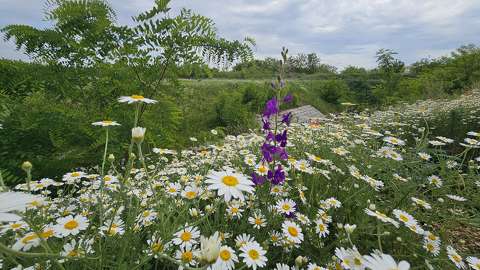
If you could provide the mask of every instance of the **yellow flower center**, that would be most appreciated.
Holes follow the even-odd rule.
[[[291,210],[291,206],[288,204],[284,204],[282,207],[283,210],[287,211]]]
[[[78,256],[78,252],[75,250],[70,251],[67,255],[67,257],[74,257]]]
[[[461,257],[457,255],[453,255],[452,257],[454,261],[458,263],[462,261],[462,258]]]
[[[72,230],[78,227],[79,226],[78,222],[74,220],[72,220],[68,221],[68,222],[64,224],[64,228],[68,230]]]
[[[234,176],[224,176],[222,179],[222,181],[225,185],[230,186],[235,186],[239,184],[239,183],[238,179]]]
[[[358,258],[354,258],[354,264],[357,265],[362,265],[362,263],[360,259]]]
[[[171,193],[173,193],[177,191],[175,188],[171,187],[170,187],[168,191]]]
[[[158,243],[154,243],[156,244],[153,244],[151,248],[153,252],[159,252],[164,249],[163,248],[162,244]]]
[[[260,218],[256,218],[255,220],[255,224],[260,225],[263,223],[261,219]]]
[[[186,191],[186,196],[188,199],[192,199],[196,197],[196,192],[194,191],[188,191],[187,193]]]
[[[434,250],[434,246],[430,243],[427,243],[426,248],[428,251],[432,252]]]
[[[295,227],[291,226],[289,228],[288,226],[288,231],[291,236],[296,237],[297,237],[299,233],[298,232],[298,231]]]
[[[408,217],[404,216],[406,215],[400,214],[399,219],[406,223],[407,222],[409,221]]]
[[[114,122],[109,120],[105,120],[101,122],[104,124],[109,125],[113,123]]]
[[[19,223],[14,223],[9,226],[13,229],[17,229],[21,227],[21,224]]]
[[[187,251],[183,253],[181,257],[182,261],[186,263],[191,262],[193,258],[193,253],[191,251]]]
[[[144,96],[138,95],[132,95],[131,98],[135,100],[140,100],[144,99]]]
[[[319,226],[319,231],[323,232],[324,230],[325,232],[325,226],[326,225],[322,224],[317,225]]]
[[[231,210],[231,212],[235,214],[238,213],[239,209],[235,207],[232,207]]]
[[[147,210],[142,213],[143,217],[148,217],[150,215],[150,211]]]
[[[72,175],[70,176],[75,177],[79,177],[81,174],[78,172],[74,172],[70,174]]]
[[[259,168],[259,172],[262,173],[263,173],[267,172],[267,168],[264,166],[260,166]]]
[[[180,237],[181,240],[185,242],[189,241],[190,239],[191,241],[192,235],[190,232],[186,231],[187,232],[183,232]]]
[[[256,260],[260,257],[259,252],[257,250],[251,249],[253,250],[248,251],[248,254],[251,259]]]
[[[105,182],[111,181],[113,179],[109,176],[105,176],[104,179]]]
[[[227,250],[222,250],[219,255],[220,257],[223,261],[227,261],[230,260],[231,256],[231,253]]]
[[[46,239],[47,239],[54,235],[54,230],[52,229],[48,229],[46,230],[41,233],[40,232],[40,237]]]
[[[35,234],[31,234],[26,236],[21,240],[23,244],[27,244],[31,241],[36,239],[39,237]]]

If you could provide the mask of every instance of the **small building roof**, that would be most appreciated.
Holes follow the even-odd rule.
[[[287,110],[281,111],[280,114],[281,115],[291,112],[292,114],[292,122],[301,123],[305,123],[309,122],[313,119],[315,120],[322,119],[326,119],[326,116],[319,111],[317,109],[310,105],[307,105],[303,106]]]

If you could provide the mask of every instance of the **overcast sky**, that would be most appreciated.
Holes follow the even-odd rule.
[[[255,0],[172,0],[174,11],[181,7],[187,7],[214,20],[221,36],[231,39],[242,39],[246,36],[254,38],[257,43],[255,53],[257,57],[278,56],[282,46],[286,46],[294,54],[302,52],[316,52],[324,63],[332,64],[340,68],[350,65],[362,66],[370,68],[375,66],[375,52],[381,48],[389,48],[398,52],[401,59],[407,63],[411,63],[423,57],[436,57],[444,55],[464,44],[473,43],[480,45],[480,0]],[[0,27],[10,24],[26,24],[42,27],[49,25],[43,20],[42,10],[44,6],[44,0],[0,0]],[[131,16],[152,7],[154,0],[109,0],[117,12],[119,24],[131,24]],[[2,40],[0,44],[0,57],[16,59],[27,59],[22,53],[15,51],[13,44]]]

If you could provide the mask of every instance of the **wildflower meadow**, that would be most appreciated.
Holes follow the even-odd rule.
[[[340,114],[304,124],[292,123],[290,114],[280,115],[279,104],[291,102],[291,96],[283,90],[286,83],[281,76],[272,86],[275,96],[266,103],[262,116],[262,127],[257,131],[236,136],[225,136],[218,144],[200,145],[180,151],[156,148],[145,154],[142,145],[147,130],[136,123],[119,123],[110,119],[92,123],[92,129],[103,129],[106,134],[102,161],[97,167],[74,170],[56,179],[31,179],[31,172],[36,166],[27,161],[21,164],[26,176],[26,182],[0,194],[0,252],[3,269],[318,269],[480,269],[478,220],[480,179],[480,133],[471,130],[459,141],[445,137],[432,135],[431,119],[438,114],[461,108],[469,112],[466,121],[479,122],[480,103],[480,92],[476,91],[452,100],[427,100],[382,111]],[[116,146],[109,144],[108,131],[120,125],[130,125],[132,130],[128,155],[125,160],[108,153]],[[139,95],[119,97],[124,110],[138,116],[141,105],[156,106],[156,101]],[[446,149],[454,145],[462,148],[459,154],[451,155]]]

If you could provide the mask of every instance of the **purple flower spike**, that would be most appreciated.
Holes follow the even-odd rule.
[[[284,103],[288,103],[292,101],[293,99],[293,97],[290,93],[286,95],[283,100]]]

